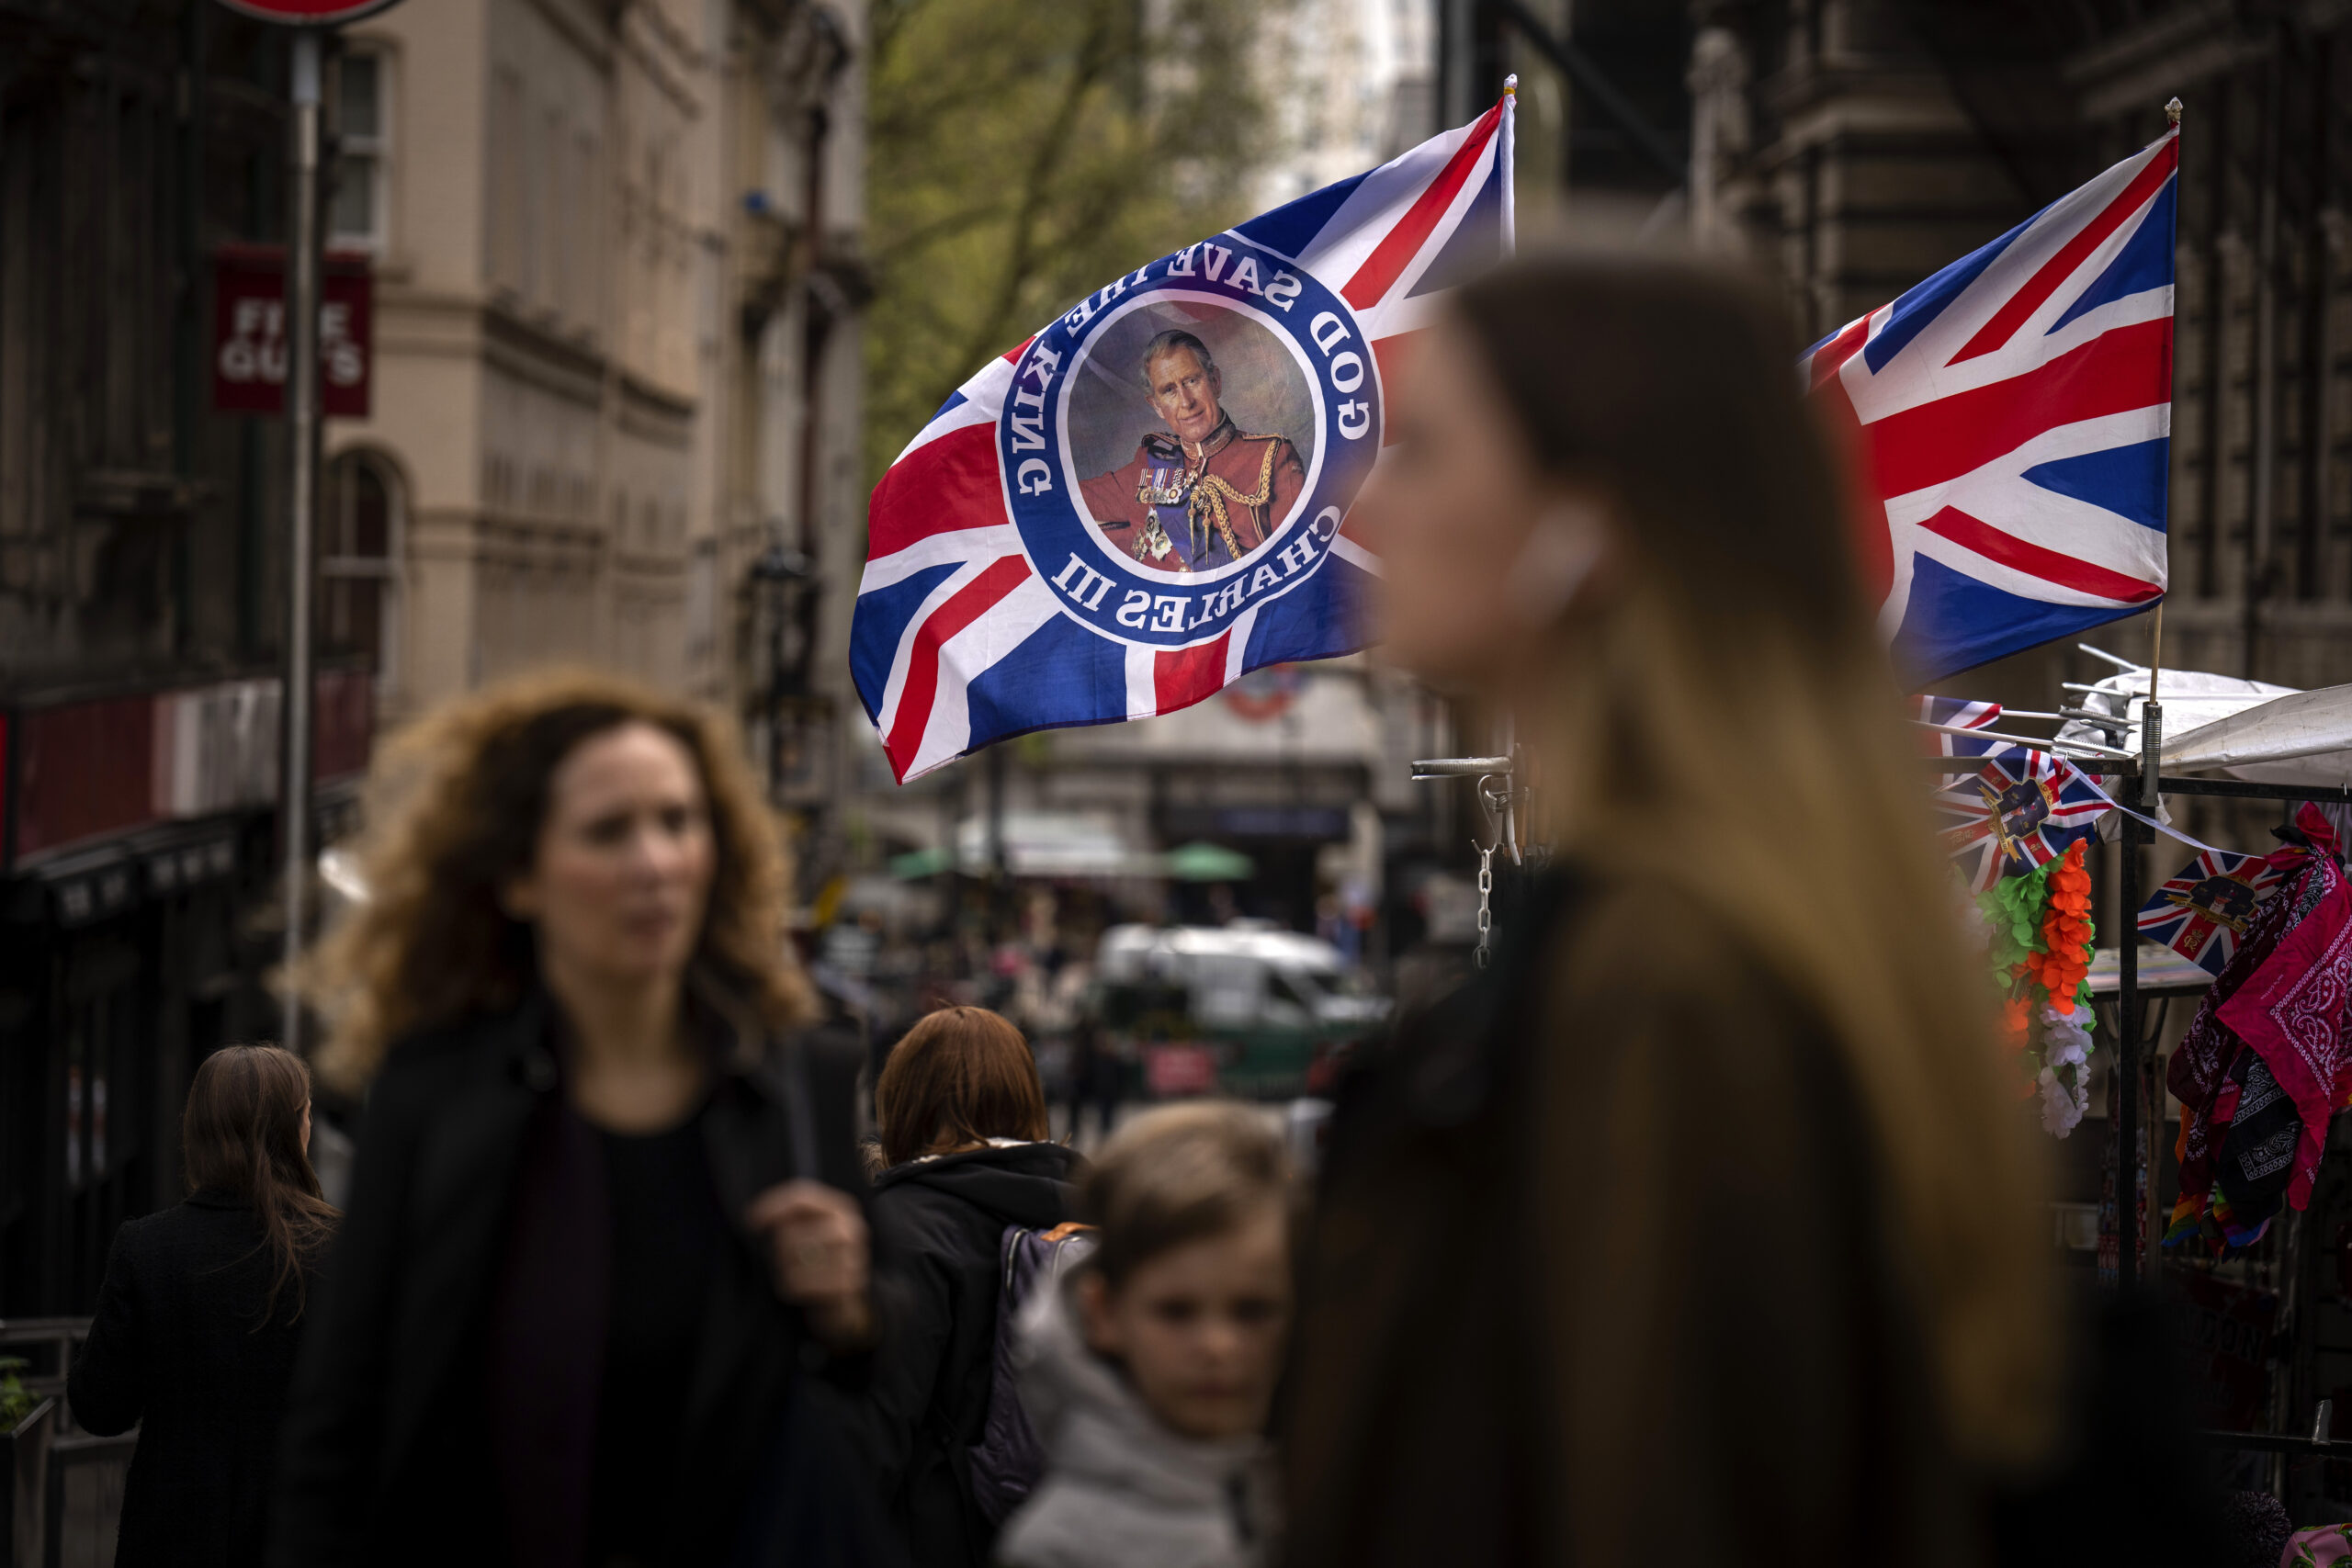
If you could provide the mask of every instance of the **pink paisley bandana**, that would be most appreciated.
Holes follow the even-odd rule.
[[[2218,1009],[2218,1019],[2256,1053],[2294,1103],[2302,1123],[2288,1201],[2295,1210],[2306,1207],[2324,1148],[2330,1118],[2347,1087],[2344,1026],[2347,996],[2352,996],[2352,892],[2328,857],[2313,856],[2313,872],[2326,882],[2325,891],[2279,942],[2269,960]]]
[[[2187,1109],[2179,1139],[2180,1190],[2166,1244],[2176,1244],[2201,1227],[2220,1242],[2242,1246],[2267,1223],[2256,1212],[2242,1215],[2233,1226],[2218,1207],[2207,1216],[2223,1146],[2239,1114],[2245,1061],[2259,1059],[2262,1073],[2289,1099],[2299,1122],[2285,1201],[2298,1210],[2307,1205],[2332,1113],[2352,1088],[2352,889],[2335,858],[2342,840],[2331,818],[2306,802],[2295,820],[2307,843],[2286,845],[2267,859],[2287,879],[2260,907],[2236,952],[2209,989],[2168,1068],[2167,1082]]]

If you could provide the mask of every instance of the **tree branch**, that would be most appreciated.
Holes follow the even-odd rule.
[[[1005,265],[991,304],[967,342],[950,392],[1002,349],[1001,345],[1014,330],[1015,314],[1036,262],[1036,233],[1053,187],[1054,178],[1074,133],[1087,98],[1096,85],[1108,62],[1111,25],[1107,6],[1099,3],[1059,104],[1032,155],[1023,180]]]

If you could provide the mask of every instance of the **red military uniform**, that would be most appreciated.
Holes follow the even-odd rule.
[[[1305,480],[1304,465],[1287,437],[1242,434],[1225,417],[1204,443],[1196,458],[1165,432],[1145,436],[1133,461],[1113,472],[1082,481],[1081,490],[1090,513],[1117,549],[1148,567],[1170,572],[1206,570],[1238,560],[1266,542],[1297,500]]]

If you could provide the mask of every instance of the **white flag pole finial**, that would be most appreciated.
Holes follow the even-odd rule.
[[[2179,124],[2185,105],[2179,97],[2174,96],[2164,106],[2170,124],[2176,127]]]
[[[1506,76],[1503,85],[1498,155],[1502,183],[1501,195],[1501,254],[1508,259],[1516,254],[1515,209],[1515,118],[1518,76],[1514,73]]]

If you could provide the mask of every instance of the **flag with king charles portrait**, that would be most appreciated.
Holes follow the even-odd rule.
[[[1350,504],[1381,453],[1385,377],[1447,289],[1510,247],[1512,99],[1385,164],[1112,278],[967,380],[885,473],[870,502],[868,550],[851,629],[852,676],[896,777],[903,783],[986,745],[1029,731],[1150,717],[1200,702],[1252,669],[1352,652],[1363,644],[1361,606],[1377,562],[1348,532]]]

